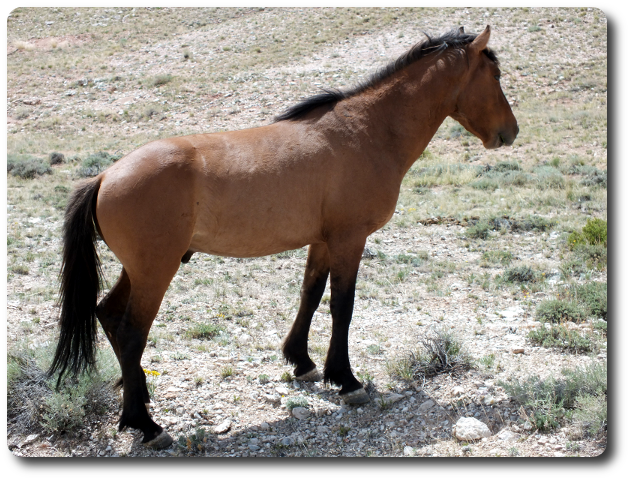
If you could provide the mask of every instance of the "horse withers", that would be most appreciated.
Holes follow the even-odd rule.
[[[167,432],[152,420],[144,403],[150,401],[141,361],[149,331],[164,295],[181,262],[187,262],[195,252],[243,258],[268,255],[309,245],[298,315],[281,348],[287,361],[295,366],[294,373],[299,380],[316,380],[321,377],[306,348],[310,324],[330,275],[332,332],[322,378],[341,387],[339,393],[349,405],[370,401],[368,395],[353,374],[348,353],[348,333],[352,314],[357,273],[367,237],[390,221],[395,209],[402,179],[414,162],[418,159],[445,118],[451,116],[482,141],[487,149],[512,144],[518,132],[517,122],[501,89],[499,63],[493,51],[487,48],[491,30],[489,26],[480,35],[470,35],[460,29],[420,43],[362,83],[350,90],[326,90],[288,109],[270,125],[238,131],[185,136],[155,141],[136,149],[96,177],[76,187],[67,208],[63,230],[63,262],[61,276],[60,338],[50,373],[77,373],[94,365],[97,318],[117,355],[122,372],[123,410],[118,428],[132,427],[142,430],[144,444],[161,449],[173,441]],[[119,280],[98,304],[101,273],[96,248],[97,232],[123,265]]]

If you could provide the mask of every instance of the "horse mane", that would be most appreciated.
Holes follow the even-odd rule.
[[[376,85],[415,62],[429,55],[442,52],[449,49],[460,49],[471,43],[478,36],[474,34],[466,34],[461,27],[434,38],[425,33],[426,40],[418,43],[412,47],[405,53],[377,71],[367,79],[347,90],[343,90],[328,88],[323,89],[322,93],[311,96],[288,108],[274,119],[275,122],[287,120],[297,120],[318,107],[327,106],[331,109],[341,100],[357,95]],[[498,65],[499,62],[493,50],[486,47],[483,51],[489,59]]]

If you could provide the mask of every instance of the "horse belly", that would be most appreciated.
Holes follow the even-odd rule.
[[[214,208],[201,209],[197,218],[191,244],[191,250],[223,256],[240,257],[258,257],[295,249],[314,243],[323,241],[320,225],[319,210],[316,205],[301,204],[289,199],[284,200],[282,195],[270,193],[267,195],[259,195],[246,201],[242,199],[231,202],[212,202],[224,204],[223,208]]]

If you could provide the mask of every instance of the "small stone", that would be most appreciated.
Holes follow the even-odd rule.
[[[31,443],[39,437],[39,434],[32,434],[28,436],[27,437],[23,443],[23,445],[26,445]]]
[[[409,456],[413,456],[414,452],[414,449],[410,446],[405,446],[403,449],[403,451],[404,455]]]
[[[275,390],[279,395],[283,395],[285,396],[289,394],[289,392],[287,388],[283,386],[279,386],[275,388]]]
[[[512,351],[512,353],[517,354],[523,354],[525,353],[525,349],[523,348],[513,348]]]
[[[392,393],[390,394],[389,394],[384,397],[384,401],[390,404],[396,403],[397,402],[404,398],[405,398],[405,396],[397,393]]]
[[[531,431],[533,427],[529,421],[526,421],[523,425],[523,427],[522,428],[527,431]]]
[[[296,407],[292,409],[292,415],[299,420],[303,420],[307,418],[310,414],[309,410],[307,408],[301,407]]]
[[[289,446],[293,444],[293,440],[289,437],[285,437],[281,440],[281,444],[285,446]]]
[[[275,395],[263,394],[263,398],[269,403],[273,404],[274,405],[280,405],[281,403],[281,398],[279,395]]]
[[[519,436],[506,428],[501,431],[497,436],[499,439],[507,443],[513,442],[513,441],[517,440]]]
[[[220,434],[225,433],[230,430],[231,426],[231,421],[229,420],[225,420],[225,421],[218,425],[213,428],[213,432],[216,434]]]
[[[487,426],[482,422],[474,418],[468,417],[461,417],[455,425],[455,435],[458,440],[477,440],[483,438],[489,437],[492,435]]]
[[[428,400],[424,402],[417,408],[422,411],[426,411],[428,410],[435,405],[435,402],[432,400]]]
[[[260,428],[263,430],[268,431],[270,428],[269,424],[267,422],[263,422],[260,424]]]
[[[461,395],[465,393],[465,389],[461,386],[455,386],[452,390],[452,394],[455,395]]]

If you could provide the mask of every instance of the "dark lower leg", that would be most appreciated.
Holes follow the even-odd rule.
[[[116,338],[118,328],[122,320],[126,310],[129,298],[130,290],[130,284],[129,277],[123,267],[120,277],[112,289],[104,297],[99,303],[96,310],[97,317],[107,336],[114,351],[120,362],[120,357],[118,345]]]
[[[119,430],[129,427],[142,430],[144,434],[143,442],[145,443],[157,437],[164,429],[155,423],[150,417],[145,406],[149,399],[145,375],[141,367],[140,362],[145,345],[149,327],[139,328],[133,325],[128,321],[123,321],[119,327],[117,337],[120,353],[120,360],[123,379],[123,411],[119,425]]]
[[[286,360],[296,366],[294,372],[295,376],[302,376],[315,368],[315,364],[308,355],[308,335],[312,318],[322,298],[329,272],[328,252],[325,244],[310,245],[301,294],[301,300],[299,310],[295,321],[283,344],[283,353]]]
[[[329,244],[331,259],[331,301],[330,305],[333,324],[330,344],[324,370],[324,380],[341,386],[340,394],[345,394],[359,389],[363,386],[354,376],[351,370],[348,351],[348,334],[353,312],[356,279],[364,244],[364,238],[362,242],[358,241],[351,244],[342,244],[333,249]]]

